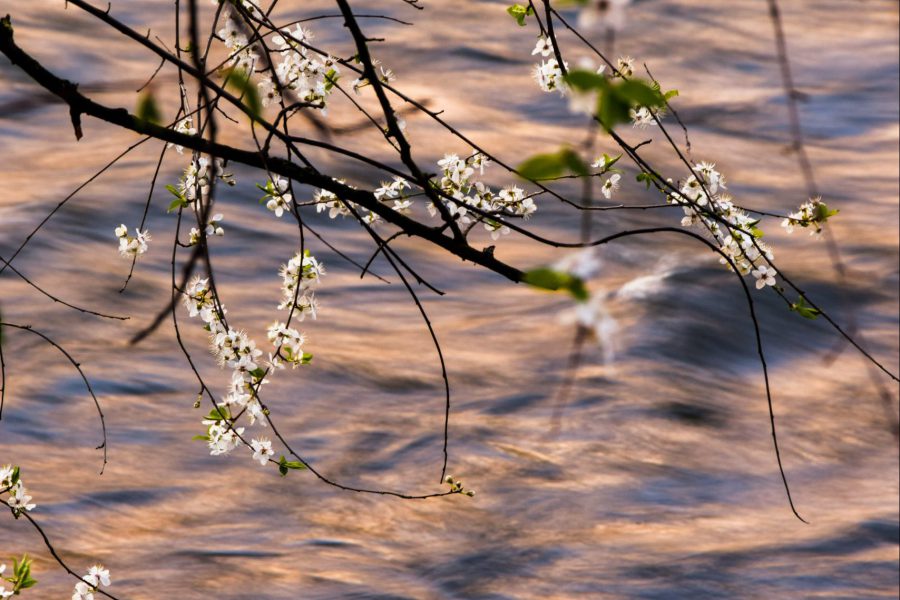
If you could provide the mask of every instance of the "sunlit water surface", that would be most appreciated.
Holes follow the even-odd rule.
[[[117,294],[129,267],[116,253],[113,227],[138,222],[160,146],[147,143],[78,195],[39,234],[15,264],[29,277],[70,302],[133,317],[124,324],[65,311],[5,273],[2,298],[3,319],[37,327],[61,343],[84,365],[108,417],[110,463],[100,477],[99,422],[79,377],[56,351],[23,331],[4,331],[8,398],[0,426],[0,463],[17,462],[39,505],[34,513],[63,557],[78,571],[100,561],[113,571],[113,592],[124,598],[668,598],[896,597],[898,590],[898,464],[891,420],[864,362],[821,322],[804,322],[769,294],[757,294],[784,460],[804,525],[791,515],[776,468],[760,369],[743,298],[733,278],[702,247],[670,235],[624,241],[600,251],[603,269],[591,286],[607,303],[614,345],[588,348],[569,402],[556,403],[572,339],[568,300],[524,289],[416,242],[398,241],[396,248],[447,295],[420,292],[444,347],[453,393],[449,471],[477,490],[477,497],[411,501],[342,492],[298,471],[284,479],[252,462],[246,451],[215,458],[190,437],[202,432],[196,382],[176,347],[171,323],[135,348],[125,343],[167,299],[169,249],[174,224],[162,187],[155,192],[148,225],[156,240],[125,294]],[[785,21],[798,87],[810,96],[801,108],[812,161],[828,203],[842,210],[833,227],[850,273],[841,286],[822,242],[767,226],[780,265],[843,323],[856,322],[869,348],[896,372],[898,363],[898,10],[895,2],[785,1]],[[305,325],[315,362],[267,387],[268,401],[282,432],[325,475],[347,484],[425,493],[439,490],[443,396],[436,354],[414,306],[383,260],[373,267],[393,284],[367,278],[309,236],[308,243],[330,270],[320,290],[321,318]],[[646,1],[633,4],[615,50],[646,62],[665,87],[682,91],[675,106],[690,129],[693,159],[714,161],[729,176],[730,192],[745,206],[784,213],[804,200],[804,188],[792,154],[766,2]],[[364,9],[416,21],[415,27],[366,20],[366,32],[389,40],[374,50],[398,75],[397,85],[445,114],[459,129],[510,162],[584,137],[584,123],[530,80],[535,29],[516,27],[501,2],[425,2],[421,13],[396,0],[377,0]],[[39,93],[20,71],[0,59],[0,251],[5,257],[65,194],[138,138],[87,118],[84,139],[75,143],[64,107]],[[134,107],[136,89],[158,64],[150,54],[61,0],[24,3],[1,0],[0,14],[12,13],[18,43],[105,104]],[[296,249],[295,229],[258,206],[257,174],[237,168],[238,187],[219,193],[227,234],[213,243],[221,294],[235,322],[262,342],[279,296],[277,269]],[[0,561],[25,551],[33,556],[39,587],[24,597],[66,598],[73,582],[52,562],[35,531],[8,517],[0,519]],[[171,2],[118,1],[112,14],[173,44]],[[419,116],[408,115],[409,131],[423,165],[467,148]],[[358,227],[310,213],[309,222],[343,251],[365,262],[372,243]],[[595,233],[679,221],[678,209],[606,213],[596,216]],[[525,269],[564,256],[511,234],[498,243],[497,255]],[[579,216],[544,198],[534,223],[546,236],[577,240]],[[228,378],[205,353],[204,333],[189,322],[184,335],[204,375],[223,392]],[[629,140],[655,139],[645,153],[675,177],[683,176],[656,131],[626,131]],[[313,151],[312,159],[359,185],[377,185],[377,175]],[[337,19],[313,23],[319,44],[352,54]],[[334,141],[391,160],[377,134],[338,135]],[[633,183],[633,166],[626,165],[621,202],[644,205],[659,199]],[[336,12],[325,2],[284,3],[284,19]],[[163,70],[155,87],[168,116],[174,113],[173,71]],[[159,182],[174,183],[186,160],[170,152]],[[329,119],[338,126],[356,124],[359,117],[337,103]],[[512,181],[495,166],[487,179],[498,187]],[[582,55],[565,35],[572,62]]]

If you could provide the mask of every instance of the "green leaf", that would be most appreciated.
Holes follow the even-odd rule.
[[[573,69],[568,72],[564,78],[564,80],[570,87],[583,92],[595,90],[604,91],[609,87],[609,81],[602,75],[592,71],[584,69]]]
[[[32,561],[27,554],[23,554],[22,558],[19,560],[14,559],[13,564],[13,578],[7,578],[7,581],[11,581],[13,584],[12,592],[18,596],[19,591],[33,586],[38,582],[31,577],[31,567]]]
[[[215,408],[211,409],[209,413],[204,418],[204,420],[228,420],[232,419],[229,408],[226,406],[218,406]]]
[[[795,303],[791,304],[790,309],[791,310],[797,313],[804,318],[814,320],[821,314],[821,310],[808,305],[805,300],[804,296],[801,295]]]
[[[588,72],[572,71],[575,77],[571,78],[571,85],[579,89],[598,89],[598,107],[597,118],[607,131],[611,131],[616,125],[631,121],[630,110],[635,107],[644,106],[650,108],[663,106],[665,102],[664,96],[650,84],[640,79],[631,79],[614,83],[599,75]]]
[[[835,209],[829,209],[826,203],[820,201],[816,205],[816,211],[815,220],[818,222],[823,222],[827,221],[829,217],[833,216],[839,213],[839,210]]]
[[[282,455],[279,460],[278,465],[280,475],[283,477],[287,475],[289,470],[304,470],[308,467],[303,463],[299,461],[289,461]]]
[[[649,107],[654,107],[664,105],[664,99],[661,93],[649,84],[639,79],[629,79],[614,87],[623,100],[632,104]]]
[[[563,148],[556,153],[542,154],[536,155],[526,160],[517,167],[518,174],[523,178],[535,181],[550,179],[571,173],[584,177],[590,173],[588,167],[574,150],[567,148]]]
[[[520,26],[525,26],[525,18],[530,15],[535,14],[530,6],[527,7],[519,4],[514,4],[507,8],[507,12],[515,19]]]
[[[645,183],[647,188],[649,189],[653,181],[653,177],[650,173],[642,172],[636,175],[636,181]]]
[[[162,120],[161,114],[151,91],[149,89],[139,97],[136,113],[137,118],[144,122],[156,124],[160,124]]]
[[[325,91],[327,92],[331,91],[334,86],[337,82],[339,78],[337,71],[333,68],[326,73],[324,77],[325,86]]]
[[[673,89],[666,92],[665,91],[664,97],[667,101],[675,97],[679,96],[679,92],[677,89]]]
[[[611,88],[605,93],[600,94],[598,102],[598,107],[597,118],[606,131],[612,131],[618,124],[630,122],[630,111],[631,107],[630,103],[614,92],[615,88]]]
[[[262,111],[262,106],[257,87],[252,81],[249,73],[241,69],[233,68],[226,72],[226,83],[237,91],[243,102],[249,111],[254,120],[260,120],[260,116]]]
[[[578,301],[586,301],[589,297],[589,293],[584,283],[580,278],[569,273],[559,271],[546,267],[541,267],[524,273],[523,282],[537,288],[553,291],[563,290],[568,292]]]
[[[210,439],[208,435],[196,435],[191,438],[191,439],[197,441],[209,441],[209,438]]]
[[[623,154],[620,154],[615,157],[610,157],[608,154],[604,153],[602,155],[603,160],[603,164],[601,168],[602,174],[610,171],[614,164],[620,160]]]

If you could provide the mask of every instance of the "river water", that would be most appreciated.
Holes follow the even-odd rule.
[[[100,477],[99,422],[78,375],[55,350],[24,331],[3,331],[9,387],[0,428],[0,463],[18,463],[38,506],[34,513],[66,561],[79,571],[99,561],[112,570],[112,592],[123,598],[293,599],[298,598],[880,598],[898,594],[898,470],[895,386],[881,376],[893,404],[882,403],[865,362],[820,321],[803,321],[767,293],[756,294],[771,376],[783,458],[803,525],[791,513],[777,472],[760,369],[741,291],[708,251],[672,235],[622,241],[598,252],[603,268],[590,285],[608,312],[606,343],[589,345],[568,401],[557,402],[573,335],[569,300],[519,287],[416,242],[399,240],[395,248],[447,295],[421,294],[445,351],[453,394],[449,469],[478,495],[411,501],[339,491],[300,471],[283,479],[239,453],[215,458],[190,437],[201,432],[196,383],[178,351],[170,323],[136,347],[126,342],[167,299],[169,246],[174,224],[164,189],[155,193],[148,223],[155,240],[124,295],[118,293],[129,265],[117,255],[113,227],[138,223],[160,145],[145,144],[77,196],[53,218],[15,263],[21,271],[66,301],[133,317],[124,323],[68,312],[5,273],[0,303],[5,321],[33,325],[66,347],[83,365],[107,416],[110,463]],[[896,1],[785,1],[787,32],[811,158],[827,203],[842,210],[832,227],[850,273],[842,285],[821,241],[767,226],[780,265],[843,323],[856,321],[868,347],[895,373],[898,365],[898,11]],[[319,320],[305,324],[314,363],[268,386],[268,403],[282,432],[322,473],[343,483],[421,493],[439,491],[443,397],[438,359],[414,306],[382,260],[373,267],[393,284],[366,277],[312,238],[308,244],[326,265]],[[647,63],[666,89],[680,89],[675,106],[690,129],[693,159],[716,161],[740,204],[777,213],[796,209],[806,194],[789,143],[786,110],[765,1],[647,0],[631,4],[615,50]],[[368,19],[366,33],[387,39],[374,52],[398,74],[397,86],[439,110],[462,131],[510,162],[584,137],[584,123],[530,80],[535,29],[516,27],[501,2],[428,2],[419,12],[396,0],[372,0],[364,10],[416,21],[413,27]],[[0,251],[5,258],[56,203],[137,137],[86,117],[84,138],[76,144],[63,107],[44,96],[5,60],[0,60]],[[150,54],[61,0],[22,3],[0,0],[0,14],[12,13],[18,43],[48,66],[106,104],[134,107],[134,91],[157,66]],[[295,252],[295,230],[257,205],[259,175],[237,168],[238,185],[219,194],[227,233],[213,247],[222,298],[240,325],[261,340],[279,297],[277,268]],[[0,518],[0,562],[28,551],[39,585],[24,598],[67,598],[73,582],[56,566],[27,522]],[[171,2],[114,1],[112,15],[173,45]],[[409,132],[422,164],[469,149],[419,116],[407,115]],[[341,250],[364,262],[372,241],[353,224],[310,214],[310,223]],[[594,232],[679,223],[679,210],[600,212]],[[496,244],[498,256],[524,269],[566,256],[511,234]],[[533,224],[545,235],[576,240],[579,216],[543,198]],[[205,353],[203,332],[189,322],[184,333],[204,376],[224,389],[228,379]],[[654,139],[645,154],[676,178],[683,176],[655,131],[628,130],[629,140]],[[375,174],[314,151],[310,156],[359,185],[376,185]],[[313,23],[319,44],[350,55],[339,19]],[[634,170],[625,160],[621,202],[642,205],[659,199],[633,182]],[[335,135],[347,147],[389,158],[376,134]],[[318,1],[282,4],[284,19],[335,13]],[[165,114],[173,115],[173,73],[163,69],[156,87]],[[185,160],[171,152],[162,167],[160,183],[175,183]],[[359,117],[336,105],[329,120],[338,127],[356,124]],[[494,165],[485,178],[497,187],[512,181]],[[597,150],[613,152],[611,141],[600,138]]]

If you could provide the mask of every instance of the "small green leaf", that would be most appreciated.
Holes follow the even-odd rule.
[[[229,408],[226,406],[218,406],[210,410],[210,411],[203,420],[228,420],[232,419]]]
[[[801,295],[795,303],[791,304],[790,309],[806,319],[814,320],[821,314],[821,310],[808,305],[805,300],[804,296]]]
[[[612,169],[613,165],[621,159],[622,155],[621,153],[615,157],[610,157],[608,154],[604,153],[602,155],[603,160],[603,164],[601,168],[601,172],[605,173],[611,170],[619,171]]]
[[[654,107],[664,105],[664,100],[662,94],[651,85],[639,79],[629,79],[616,86],[615,88],[621,98],[632,105],[637,105],[649,107]]]
[[[249,111],[253,119],[259,120],[262,110],[262,106],[256,85],[252,81],[249,73],[241,69],[235,68],[231,68],[225,75],[227,84],[237,90],[244,104]]]
[[[537,288],[553,291],[563,290],[568,292],[578,301],[586,301],[589,297],[589,293],[582,279],[569,273],[559,271],[546,267],[541,267],[524,273],[523,282]]]
[[[650,174],[645,172],[641,172],[636,175],[636,180],[639,182],[644,182],[648,190],[652,184],[653,180],[653,176]]]
[[[162,117],[152,92],[149,89],[139,97],[136,113],[137,118],[148,123],[158,124],[162,122]]]
[[[664,97],[667,101],[675,97],[679,96],[679,92],[677,89],[673,89],[666,92],[665,91]]]
[[[333,68],[326,72],[324,78],[325,86],[325,91],[327,92],[331,91],[338,80],[339,76],[336,70]]]
[[[835,209],[829,209],[826,203],[820,201],[816,205],[816,211],[815,220],[818,222],[824,222],[828,220],[828,218],[833,216],[839,213],[839,210]]]
[[[517,171],[521,177],[534,181],[552,179],[569,173],[581,176],[589,175],[588,167],[576,152],[569,148],[563,148],[556,153],[542,154],[536,155],[526,160],[517,167]]]
[[[308,467],[303,463],[299,461],[289,461],[282,455],[279,460],[278,465],[280,475],[283,477],[287,475],[289,470],[304,470]]]
[[[567,81],[575,88],[584,90],[589,89],[596,89],[598,93],[598,103],[597,118],[607,131],[611,131],[616,125],[631,121],[630,110],[635,107],[644,106],[651,108],[665,105],[664,96],[650,84],[640,79],[630,79],[614,84],[602,76],[585,71],[573,71]]]
[[[191,438],[191,439],[197,441],[209,441],[209,438],[210,439],[208,435],[196,435]]]
[[[595,90],[604,91],[609,85],[608,80],[602,75],[592,71],[584,69],[573,69],[568,72],[564,78],[564,80],[570,87],[583,92]]]
[[[515,19],[520,26],[525,26],[525,18],[530,15],[535,14],[530,6],[527,7],[519,4],[514,4],[507,8],[507,12]]]

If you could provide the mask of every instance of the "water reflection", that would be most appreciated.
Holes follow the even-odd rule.
[[[601,350],[588,353],[557,433],[551,435],[555,391],[563,376],[572,333],[556,316],[569,308],[564,299],[533,293],[406,241],[396,247],[449,294],[424,299],[443,343],[454,391],[450,471],[478,490],[476,498],[405,502],[338,492],[301,473],[282,479],[262,471],[245,456],[209,457],[197,441],[196,385],[180,358],[169,325],[137,347],[124,344],[167,294],[167,257],[160,243],[142,264],[126,295],[117,294],[128,268],[115,252],[112,228],[139,216],[158,148],[147,145],[85,191],[52,220],[17,266],[72,302],[136,316],[124,325],[61,312],[12,278],[3,278],[4,318],[36,325],[66,345],[86,367],[108,414],[111,464],[99,478],[98,423],[79,379],[54,351],[22,335],[9,335],[9,399],[0,428],[0,457],[20,463],[40,505],[37,514],[65,557],[80,569],[100,560],[112,569],[115,592],[129,598],[345,598],[800,597],[873,597],[898,591],[897,450],[863,363],[846,349],[829,365],[821,357],[838,340],[820,324],[801,321],[767,297],[760,301],[785,461],[806,527],[790,516],[776,471],[759,368],[740,293],[712,257],[681,240],[646,238],[604,248],[598,287],[617,326],[615,360],[605,365]],[[853,273],[851,290],[839,290],[818,243],[771,233],[781,261],[828,307],[854,303],[872,349],[897,365],[897,6],[893,2],[785,2],[785,19],[799,84],[811,97],[802,109],[820,182],[843,212],[834,225]],[[291,442],[329,476],[350,484],[423,491],[438,487],[443,397],[434,350],[401,286],[359,279],[355,270],[312,241],[330,269],[321,291],[322,319],[308,326],[315,366],[270,385],[270,405]],[[785,154],[786,118],[764,1],[710,4],[696,1],[634,2],[616,39],[617,48],[650,64],[656,77],[682,91],[677,107],[690,128],[695,158],[714,160],[729,177],[732,193],[748,206],[781,211],[804,200],[792,156]],[[404,42],[378,47],[379,57],[398,73],[401,88],[446,110],[445,117],[508,160],[582,137],[583,124],[535,89],[528,75],[532,31],[516,28],[499,2],[430,3],[415,14],[399,2],[371,2],[369,8],[420,22],[414,29],[373,21],[370,32]],[[91,120],[77,146],[60,105],[28,100],[32,89],[16,69],[3,62],[0,123],[3,195],[0,200],[0,252],[5,256],[56,201],[135,138]],[[133,106],[130,82],[150,76],[156,61],[78,11],[52,1],[11,7],[18,41],[66,77],[87,83],[105,103]],[[280,295],[275,274],[295,243],[290,226],[274,222],[256,202],[255,175],[238,168],[240,186],[220,199],[229,233],[215,249],[223,298],[242,326],[260,336]],[[64,597],[70,587],[28,527],[1,519],[0,557],[24,550],[35,556],[40,597]],[[313,217],[314,227],[359,261],[371,251],[367,238],[352,225]],[[423,158],[465,149],[423,119],[407,119]],[[133,1],[112,9],[126,22],[166,33],[170,17],[153,2]],[[496,252],[522,266],[557,261],[564,255],[509,237]],[[663,214],[607,213],[597,219],[597,232],[680,219],[678,210]],[[578,225],[561,207],[545,201],[538,222],[547,234],[575,239]],[[162,241],[173,226],[162,193],[151,211],[149,229]],[[205,356],[203,333],[189,326],[186,337],[211,381],[226,381]],[[322,21],[314,29],[325,46],[342,38],[339,23]],[[364,152],[381,142],[367,134],[339,140]],[[376,183],[354,164],[334,167],[359,184]],[[626,200],[644,204],[657,198],[631,186]],[[173,181],[181,166],[175,155],[165,163],[163,177]],[[291,10],[298,16],[315,13],[318,2]],[[647,153],[676,169],[651,144]],[[494,168],[492,184],[508,181]]]

